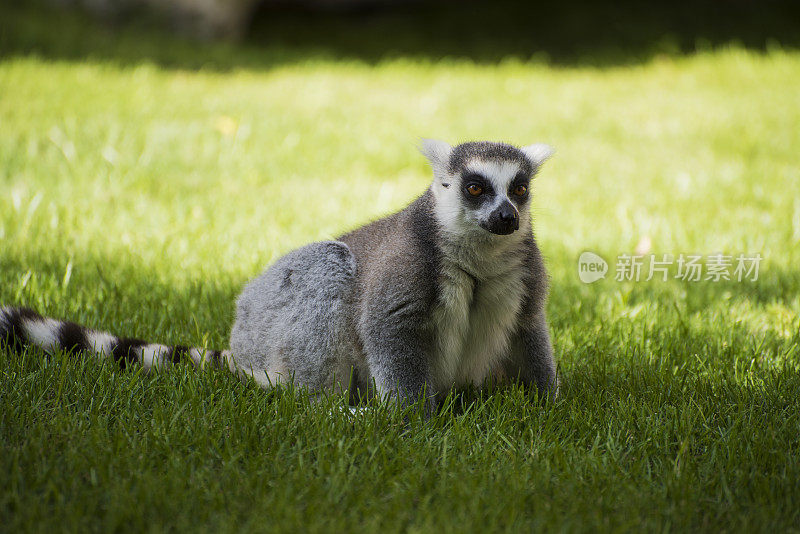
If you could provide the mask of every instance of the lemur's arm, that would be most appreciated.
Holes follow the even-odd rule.
[[[372,376],[380,394],[394,397],[404,404],[416,402],[424,392],[430,398],[435,392],[431,390],[430,371],[433,338],[429,322],[431,284],[417,273],[413,262],[399,255],[383,259],[379,267],[371,270],[369,280],[364,281],[359,322],[360,336]]]
[[[506,376],[511,379],[518,379],[527,387],[537,389],[540,398],[553,398],[557,395],[559,382],[553,348],[549,333],[545,310],[548,291],[548,277],[539,251],[532,237],[528,242],[527,270],[529,274],[525,282],[526,295],[520,315],[517,330],[511,340],[509,355],[504,371]]]
[[[553,349],[544,312],[528,320],[513,337],[510,347],[510,355],[505,368],[505,373],[508,378],[520,380],[522,384],[531,390],[535,389],[538,393],[540,399],[552,399],[556,397],[559,383]]]

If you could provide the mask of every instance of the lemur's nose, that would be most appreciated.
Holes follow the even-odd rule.
[[[517,217],[517,213],[512,206],[502,206],[500,210],[499,215],[500,219],[505,222],[509,222],[515,220]]]
[[[509,201],[505,201],[492,212],[488,219],[487,224],[483,227],[495,234],[506,235],[512,233],[519,229],[519,214],[517,210]]]
[[[515,207],[509,202],[505,202],[499,207],[498,211],[498,215],[501,222],[509,225],[513,224],[515,228],[513,229],[518,229],[518,218],[519,214]]]

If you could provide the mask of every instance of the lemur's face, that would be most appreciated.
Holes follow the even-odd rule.
[[[426,141],[423,150],[433,165],[435,178],[432,187],[436,202],[436,215],[443,227],[449,232],[472,237],[491,234],[498,235],[509,235],[530,226],[530,180],[541,164],[553,151],[546,145],[532,145],[521,149],[501,143],[479,142],[467,143],[452,147],[439,141]]]
[[[519,230],[521,216],[528,208],[531,169],[525,169],[517,162],[505,160],[493,160],[471,159],[463,167],[453,174],[453,183],[444,183],[441,187],[448,188],[455,187],[460,197],[463,218],[489,232],[499,235],[507,235]]]

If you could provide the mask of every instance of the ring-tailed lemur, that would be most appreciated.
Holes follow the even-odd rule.
[[[537,144],[519,148],[495,142],[469,142],[453,147],[442,141],[425,140],[421,148],[433,168],[433,181],[428,190],[403,210],[341,236],[338,240],[313,243],[286,254],[245,287],[238,300],[230,350],[224,352],[150,344],[140,340],[120,338],[71,323],[43,317],[25,308],[0,308],[0,339],[18,347],[31,343],[48,351],[73,350],[109,357],[123,365],[139,362],[148,368],[188,358],[195,364],[215,363],[252,378],[265,387],[289,380],[314,390],[355,388],[359,392],[393,397],[405,403],[444,392],[457,385],[480,384],[489,377],[517,379],[549,398],[557,394],[558,380],[545,314],[547,275],[532,232],[530,212],[530,180],[552,151],[547,145]]]

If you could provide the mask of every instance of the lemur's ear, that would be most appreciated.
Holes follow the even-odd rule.
[[[549,145],[542,143],[530,144],[532,145],[525,146],[520,149],[530,160],[537,168],[554,154],[554,149]]]
[[[452,147],[447,143],[443,141],[431,139],[421,139],[420,150],[424,156],[428,159],[435,171],[439,171],[445,169],[448,165]]]

